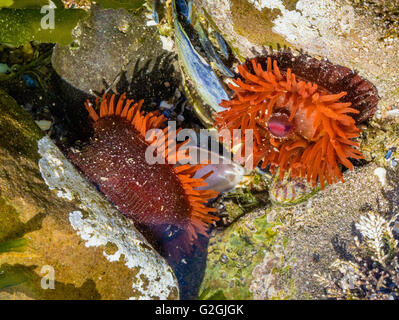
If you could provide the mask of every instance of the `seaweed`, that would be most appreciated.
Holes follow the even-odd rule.
[[[15,9],[13,8],[2,8],[0,11],[0,42],[15,46],[20,46],[28,42],[33,41],[52,43],[57,43],[63,45],[69,44],[72,40],[72,29],[77,25],[78,21],[86,17],[88,13],[80,9],[72,9],[54,8],[54,22],[53,29],[51,24],[46,25],[46,15],[50,11],[46,10],[42,11],[36,8]]]

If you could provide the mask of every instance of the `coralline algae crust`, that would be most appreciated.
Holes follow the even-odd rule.
[[[132,299],[152,299],[156,297],[160,299],[167,299],[177,292],[177,282],[172,271],[163,259],[150,245],[140,233],[136,230],[132,221],[125,218],[90,185],[65,157],[57,147],[47,136],[38,141],[38,151],[41,156],[39,167],[43,178],[51,190],[58,190],[57,196],[70,200],[75,199],[79,204],[79,208],[83,211],[77,210],[69,213],[69,220],[73,228],[86,243],[86,247],[103,247],[110,243],[118,249],[112,254],[102,253],[110,262],[117,261],[123,256],[127,267],[131,269],[137,269],[136,279],[132,279]]]

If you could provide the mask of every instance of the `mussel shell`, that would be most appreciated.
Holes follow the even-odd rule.
[[[173,1],[173,14],[174,36],[178,54],[179,60],[184,78],[184,87],[190,101],[194,108],[195,113],[206,126],[212,126],[214,114],[223,110],[219,103],[229,98],[224,86],[210,65],[206,60],[196,49],[192,42],[188,33],[183,26],[187,24],[187,21],[181,22],[176,7],[176,3]]]

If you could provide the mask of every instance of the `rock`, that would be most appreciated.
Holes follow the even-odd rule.
[[[330,264],[336,259],[350,254],[350,248],[346,246],[347,242],[353,239],[353,225],[365,211],[372,210],[386,213],[399,203],[397,193],[399,189],[397,182],[398,173],[388,169],[386,186],[382,186],[378,177],[374,172],[377,166],[372,163],[343,174],[346,182],[329,186],[312,197],[306,202],[289,207],[273,206],[257,210],[242,217],[225,230],[216,232],[209,243],[207,267],[202,285],[200,298],[205,299],[219,298],[236,299],[313,299],[324,298],[323,289],[314,274],[328,273]]]
[[[147,62],[168,52],[164,51],[155,26],[147,26],[145,14],[137,14],[133,15],[122,9],[103,9],[96,4],[91,10],[90,18],[80,22],[73,32],[73,43],[68,46],[55,46],[52,58],[52,64],[58,75],[75,88],[87,93],[100,92],[108,88],[104,82],[114,90],[120,78],[121,71],[127,71],[126,76],[129,81],[132,77],[136,63],[140,60]],[[152,86],[151,81],[144,86]],[[158,74],[161,79],[163,75]],[[142,96],[139,98],[147,98]]]
[[[262,210],[258,210],[246,215],[223,231],[216,231],[211,237],[209,244],[206,271],[200,290],[199,299],[252,299],[252,294],[249,289],[253,279],[252,272],[255,267],[262,262],[266,250],[272,247],[275,241],[278,224],[268,222],[267,218],[266,211]]]
[[[388,166],[392,168],[397,165],[397,160],[399,157],[398,143],[399,131],[399,118],[397,117],[393,119],[389,119],[373,121],[371,125],[362,133],[361,150],[366,160],[374,162],[380,166]]]
[[[48,137],[42,138],[42,133],[28,114],[3,92],[0,92],[0,132],[2,137],[0,144],[0,299],[178,299],[178,286],[172,271],[163,258],[156,252],[136,229],[131,221],[126,219],[110,204],[77,172]]]
[[[100,6],[94,6],[88,19],[79,23],[78,27],[73,30],[73,41],[71,45],[67,46],[56,46],[53,53],[52,64],[57,73],[65,80],[75,87],[85,92],[96,91],[101,91],[103,88],[103,78],[109,85],[113,84],[120,71],[126,67],[130,60],[130,56],[136,52],[141,46],[137,34],[142,35],[143,31],[134,24],[131,16],[123,9],[116,10],[112,9],[103,10]]]
[[[47,120],[38,120],[34,122],[36,123],[36,125],[43,131],[48,131],[51,127],[52,124],[51,121]]]
[[[313,56],[327,58],[333,63],[345,66],[356,71],[363,77],[369,80],[377,87],[380,97],[379,112],[382,117],[388,116],[387,112],[394,107],[399,108],[398,99],[399,78],[396,71],[399,67],[399,37],[394,33],[387,35],[387,19],[381,19],[381,11],[385,12],[383,17],[391,17],[392,21],[391,26],[398,22],[398,17],[394,14],[396,0],[385,1],[375,6],[366,4],[374,1],[362,1],[364,8],[359,6],[359,1],[347,0],[322,1],[314,0],[207,0],[194,0],[195,4],[201,11],[204,16],[209,17],[229,43],[239,54],[243,58],[250,58],[260,54],[270,45],[276,48],[277,44],[284,45],[303,51]]]
[[[388,176],[391,176],[391,183],[381,184],[379,178],[375,173],[377,166],[371,163],[362,167],[358,167],[351,171],[346,171],[344,175],[345,183],[339,183],[328,187],[311,198],[305,203],[289,208],[273,208],[268,215],[270,220],[276,219],[285,221],[284,228],[280,229],[279,238],[276,242],[284,243],[283,249],[278,256],[280,261],[284,261],[284,268],[289,269],[289,277],[282,280],[274,289],[278,292],[291,290],[290,298],[303,299],[309,298],[316,299],[323,298],[324,292],[314,275],[320,273],[327,273],[331,264],[338,258],[350,257],[351,249],[347,244],[353,239],[354,224],[359,220],[360,215],[370,210],[378,212],[386,212],[391,211],[397,200],[397,196],[393,196],[392,191],[398,188],[392,178],[395,173],[391,171]],[[257,298],[263,299],[268,298],[267,293],[262,289],[263,283],[260,279],[277,267],[266,263],[270,258],[267,254],[262,267],[257,267],[252,286],[252,291]]]

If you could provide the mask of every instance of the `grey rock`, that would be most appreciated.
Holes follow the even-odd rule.
[[[163,53],[162,44],[157,34],[157,28],[153,26],[146,26],[146,17],[142,14],[133,15],[123,9],[103,9],[99,6],[93,6],[89,18],[80,22],[73,32],[73,42],[68,46],[55,46],[52,58],[52,64],[59,76],[74,87],[86,93],[100,92],[104,89],[109,89],[104,86],[104,81],[114,89],[122,71],[127,71],[127,79],[131,78],[135,63],[140,59],[145,60],[158,56]]]

